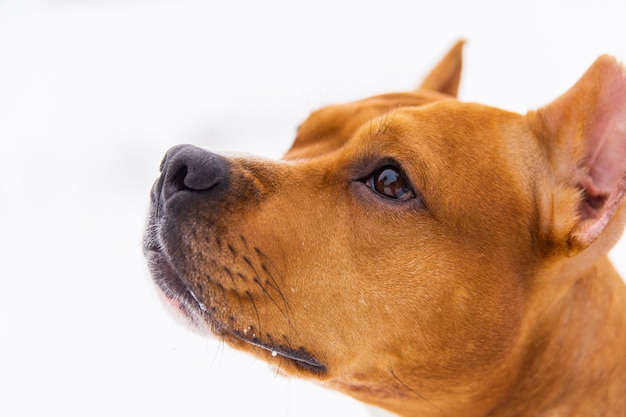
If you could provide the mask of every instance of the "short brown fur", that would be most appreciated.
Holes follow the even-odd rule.
[[[626,416],[626,287],[605,256],[622,234],[626,220],[624,205],[626,165],[626,70],[610,56],[601,57],[569,92],[539,110],[523,115],[456,100],[462,65],[460,42],[443,58],[417,91],[383,95],[315,111],[300,127],[292,149],[278,162],[242,157],[222,158],[191,147],[169,151],[153,193],[153,206],[145,251],[156,279],[166,296],[200,329],[210,330],[232,345],[279,366],[285,374],[307,378],[403,416]],[[381,168],[392,166],[408,182],[413,197],[402,201],[381,194],[371,180]],[[216,178],[203,188],[193,183],[200,168]]]

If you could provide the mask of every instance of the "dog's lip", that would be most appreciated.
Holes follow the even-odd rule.
[[[326,366],[319,361],[312,355],[302,348],[296,350],[282,346],[263,343],[254,338],[250,339],[240,334],[240,332],[227,330],[228,333],[237,339],[251,345],[270,352],[273,357],[279,356],[291,360],[303,369],[319,374],[326,372]]]
[[[209,313],[205,305],[199,301],[197,297],[184,283],[174,268],[169,261],[167,256],[157,247],[150,247],[146,246],[144,249],[144,254],[148,261],[150,271],[162,297],[163,297],[169,307],[173,310],[181,314],[198,330],[203,330],[204,316]]]
[[[184,283],[170,262],[166,254],[156,246],[148,245],[144,249],[145,255],[149,262],[151,272],[162,295],[173,309],[179,312],[199,330],[203,328],[203,322],[208,321],[213,332],[224,336],[228,335],[240,341],[264,350],[270,352],[273,357],[279,356],[292,361],[302,369],[318,374],[324,373],[327,367],[303,348],[295,350],[287,347],[262,342],[255,337],[249,338],[240,331],[231,329],[215,319],[212,313]]]

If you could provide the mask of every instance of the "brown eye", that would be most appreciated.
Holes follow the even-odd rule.
[[[415,197],[402,173],[397,168],[390,166],[385,166],[374,173],[374,175],[367,181],[367,185],[375,192],[385,197],[392,199],[404,201]]]

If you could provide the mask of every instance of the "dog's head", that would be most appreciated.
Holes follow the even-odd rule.
[[[549,267],[587,263],[604,255],[621,229],[624,216],[614,216],[623,199],[626,166],[624,132],[626,88],[624,71],[615,61],[602,57],[569,93],[542,109],[524,116],[477,104],[461,103],[455,99],[460,77],[461,42],[450,51],[417,91],[379,96],[315,111],[299,128],[295,142],[282,161],[220,156],[186,144],[169,150],[162,163],[161,176],[152,190],[152,210],[144,247],[153,275],[164,295],[200,329],[211,330],[234,347],[245,350],[279,366],[284,373],[314,378],[363,400],[401,412],[406,403],[419,404],[425,409],[445,409],[444,400],[454,393],[458,407],[482,401],[485,391],[499,391],[512,370],[503,365],[519,355],[525,332],[525,312],[542,271]]]

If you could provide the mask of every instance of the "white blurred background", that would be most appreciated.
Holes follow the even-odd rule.
[[[167,148],[181,142],[277,157],[288,148],[297,126],[309,112],[319,106],[412,87],[459,37],[468,39],[460,98],[523,112],[551,101],[573,84],[599,54],[608,52],[626,60],[625,1],[416,1],[318,0],[314,2],[287,1],[97,0],[0,1],[0,415],[5,416],[232,416],[283,417],[368,415],[363,405],[307,382],[283,379],[265,364],[188,331],[170,318],[155,294],[141,254],[141,239],[150,186],[157,176],[160,159]],[[626,245],[625,241],[610,254],[626,276]]]

